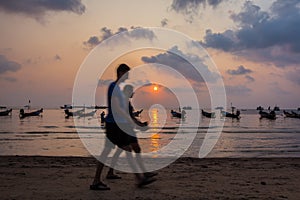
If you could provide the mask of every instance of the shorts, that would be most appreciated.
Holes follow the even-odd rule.
[[[134,143],[138,143],[137,137],[129,135],[128,134],[128,139],[130,144]]]
[[[121,148],[125,146],[131,145],[130,144],[130,138],[128,134],[121,129],[119,127],[116,123],[107,123],[106,121],[106,137],[115,145],[116,145]]]

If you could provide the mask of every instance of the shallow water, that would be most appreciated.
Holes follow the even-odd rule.
[[[85,147],[82,142],[86,143],[96,143],[103,144],[105,137],[104,130],[100,123],[100,109],[94,117],[82,118],[77,118],[78,125],[76,130],[73,118],[65,119],[64,111],[59,109],[46,109],[41,117],[32,117],[23,119],[19,119],[17,110],[13,110],[12,116],[0,117],[0,155],[36,155],[59,156],[89,156],[92,154]],[[223,119],[224,124],[221,135],[213,149],[208,155],[208,157],[300,157],[300,119],[286,118],[279,112],[276,120],[260,120],[256,110],[241,111],[241,120]],[[179,119],[172,118],[168,113],[159,112],[159,110],[143,111],[141,118],[142,121],[150,121],[150,128],[146,133],[138,132],[139,141],[144,152],[155,152],[161,149],[174,140],[179,141],[178,145],[170,151],[157,155],[161,157],[179,155],[185,150],[180,141],[184,141],[188,137],[196,133],[194,140],[183,156],[199,157],[199,151],[205,136],[209,130],[213,132],[218,130],[218,126],[210,125],[210,119],[202,117],[199,121],[193,118],[201,111],[194,109],[192,110],[187,110],[187,118],[183,121]]]

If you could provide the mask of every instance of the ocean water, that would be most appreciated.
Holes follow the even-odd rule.
[[[76,117],[77,124],[75,125],[73,118],[66,119],[63,110],[59,109],[45,109],[42,116],[19,119],[19,114],[18,110],[13,110],[12,116],[0,116],[0,155],[31,155],[54,156],[91,156],[91,151],[83,144],[87,142],[93,142],[96,135],[98,140],[104,142],[105,138],[104,129],[100,123],[100,110],[92,117]],[[277,120],[260,119],[257,110],[241,110],[241,120],[225,118],[227,119],[221,119],[224,124],[220,135],[214,147],[207,157],[300,157],[300,119],[286,118],[281,112],[277,112]],[[153,109],[148,111],[144,111],[140,117],[141,121],[150,121],[149,129],[146,133],[142,132],[137,133],[143,152],[155,152],[163,148],[171,142],[175,140],[182,140],[193,133],[196,133],[193,142],[182,156],[199,157],[199,151],[205,136],[211,134],[208,130],[216,130],[221,127],[208,127],[216,119],[210,119],[202,117],[196,122],[194,118],[200,110],[194,109],[186,111],[187,116],[185,120],[170,117],[169,111],[165,112]],[[159,154],[160,157],[171,156],[183,148],[180,142],[172,151],[165,154]]]

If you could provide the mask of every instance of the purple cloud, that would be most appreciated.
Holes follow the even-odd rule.
[[[4,55],[0,55],[0,74],[2,74],[8,72],[8,71],[15,72],[21,69],[21,65],[19,63],[12,61],[8,60]]]
[[[235,70],[227,70],[227,73],[231,75],[243,75],[248,74],[253,72],[252,70],[248,69],[247,69],[242,65],[240,66]]]
[[[115,35],[119,34],[123,32],[127,32],[126,35],[126,36],[137,39],[144,38],[151,40],[155,38],[155,34],[151,30],[146,28],[134,27],[133,26],[129,29],[128,29],[124,27],[119,27],[117,31],[115,32],[114,32],[110,29],[106,27],[101,28],[100,33],[101,33],[100,36],[91,36],[87,41],[83,42],[84,46],[90,48],[92,48],[96,46],[102,42],[103,41]]]
[[[0,0],[0,10],[1,10],[7,13],[21,14],[40,20],[39,18],[43,17],[48,11],[53,11],[57,12],[62,11],[72,12],[80,15],[84,13],[85,11],[85,7],[81,2],[81,0],[20,0]]]
[[[299,38],[300,32],[300,2],[296,0],[287,1],[283,0],[277,0],[272,4],[270,12],[262,11],[260,7],[254,4],[250,1],[245,2],[243,9],[240,13],[231,15],[231,19],[238,25],[238,30],[233,30],[229,29],[221,33],[215,33],[211,30],[207,30],[203,42],[200,42],[206,47],[213,48],[228,52],[231,52],[244,57],[258,61],[273,62],[276,66],[283,67],[290,64],[294,65],[300,63],[300,42]]]

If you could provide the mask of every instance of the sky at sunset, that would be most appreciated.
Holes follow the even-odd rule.
[[[119,0],[113,1],[91,0],[0,0],[0,95],[0,105],[7,106],[20,107],[28,103],[29,98],[33,107],[56,108],[62,105],[72,103],[72,97],[73,85],[80,67],[93,48],[115,35],[127,31],[133,31],[126,35],[132,41],[139,41],[143,39],[151,42],[159,40],[155,32],[146,27],[158,27],[176,31],[183,34],[191,39],[195,45],[200,45],[205,48],[220,73],[220,75],[203,65],[204,72],[213,81],[221,77],[225,86],[228,106],[231,102],[238,108],[255,108],[260,105],[265,107],[278,105],[282,108],[300,108],[300,0],[255,0],[251,1],[229,0],[168,0],[156,1],[134,0],[129,1]],[[177,55],[188,57],[199,62],[202,58],[199,54],[192,55],[187,53],[188,49],[180,48],[180,44],[174,43],[167,51],[163,50],[140,49],[121,56],[111,61],[110,66],[98,66],[107,68],[98,85],[96,103],[105,104],[106,89],[109,82],[115,79],[115,69],[118,63],[124,62],[133,67],[144,66],[152,66],[151,70],[143,71],[144,75],[132,77],[134,85],[143,81],[145,87],[137,89],[135,102],[139,107],[143,107],[145,103],[153,104],[157,103],[172,106],[177,104],[176,96],[171,92],[172,88],[177,88],[180,94],[189,98],[188,90],[180,84],[180,80],[164,71],[160,71],[156,64],[166,65],[181,72],[193,87],[198,95],[199,107],[209,107],[209,95],[205,84],[207,80],[195,75],[191,65]],[[152,90],[155,84],[151,81],[158,75],[166,78],[169,82],[171,89],[157,84],[158,90]],[[110,47],[117,49],[127,45],[126,40],[122,38]],[[98,58],[103,58],[107,55],[103,52]],[[187,99],[184,104],[190,103]]]

